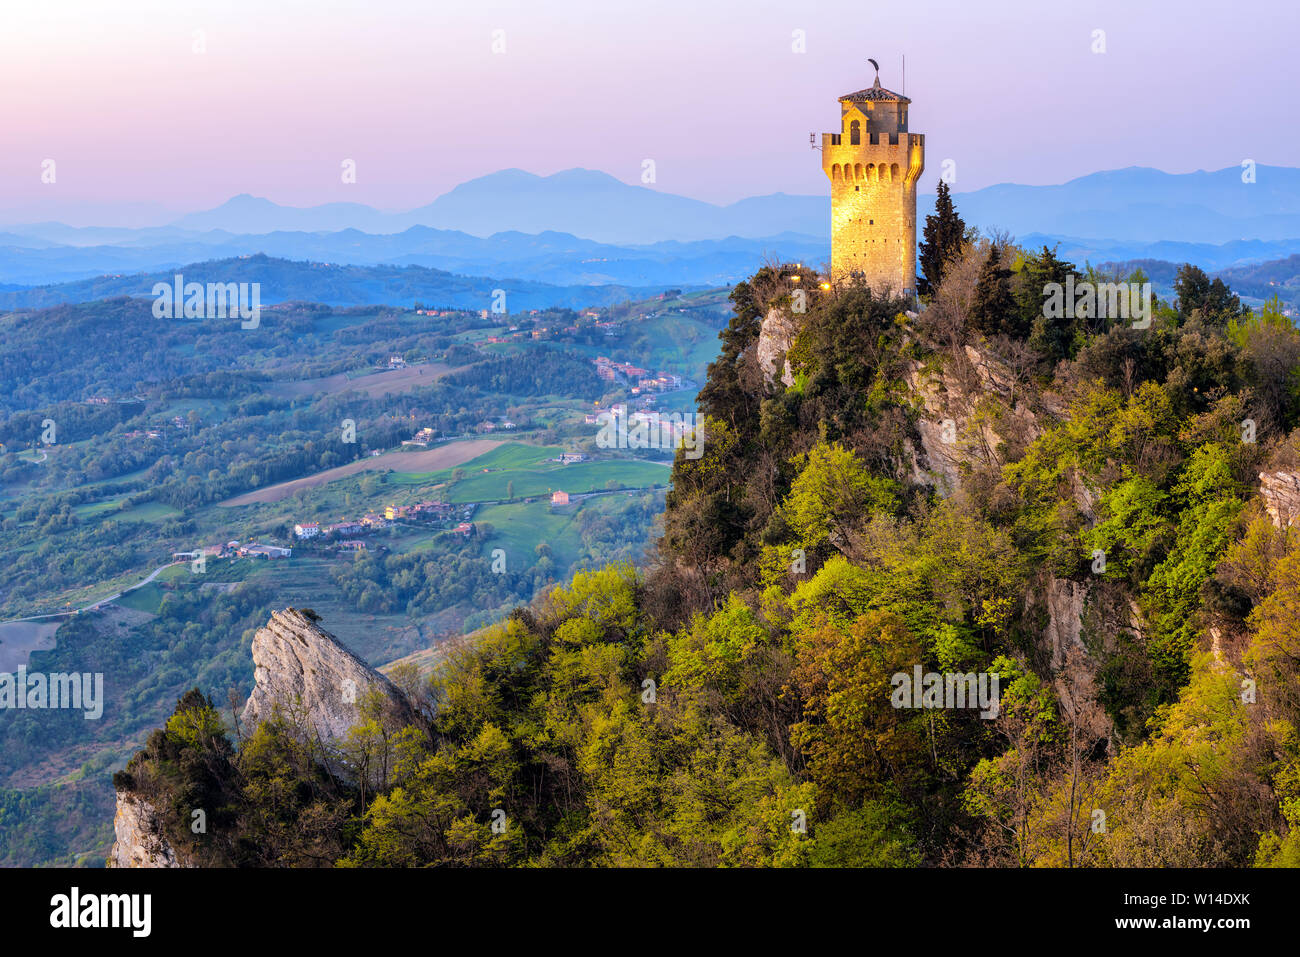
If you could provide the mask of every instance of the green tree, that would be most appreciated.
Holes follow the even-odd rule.
[[[918,279],[918,291],[923,295],[932,294],[940,284],[950,261],[962,251],[967,227],[953,205],[948,185],[942,178],[938,183],[935,213],[927,215],[919,251],[920,266],[922,274]]]
[[[1191,264],[1184,264],[1179,270],[1174,283],[1174,291],[1180,320],[1185,322],[1197,314],[1209,325],[1223,327],[1247,314],[1249,310],[1241,305],[1240,300],[1220,278],[1210,279],[1202,269]]]
[[[897,507],[896,484],[889,480],[872,476],[853,452],[837,444],[821,442],[806,454],[796,457],[795,463],[799,470],[783,506],[783,513],[800,546],[807,550],[821,549],[826,545],[841,549],[847,547],[849,531],[875,512],[891,511]]]
[[[1016,295],[1019,322],[1013,335],[1029,330],[1029,344],[1051,368],[1061,359],[1072,358],[1082,341],[1080,316],[1074,313],[1073,304],[1064,303],[1064,290],[1069,276],[1073,275],[1077,281],[1080,276],[1072,263],[1058,259],[1054,250],[1044,246],[1040,253],[1023,256],[1017,282]],[[1049,308],[1049,304],[1060,305],[1060,309]],[[1060,297],[1053,301],[1059,291]]]
[[[969,312],[971,326],[981,334],[990,335],[1002,332],[1011,334],[1020,330],[1015,315],[1015,301],[1012,295],[1010,281],[1011,271],[1002,265],[1003,250],[998,243],[990,244],[989,253],[982,266],[975,289]]]

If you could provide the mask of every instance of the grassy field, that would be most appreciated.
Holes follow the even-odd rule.
[[[91,518],[108,518],[114,521],[131,522],[151,522],[163,520],[182,514],[179,510],[165,503],[147,502],[124,510],[118,511],[125,499],[111,499],[73,507],[73,511],[79,519],[84,520]]]
[[[155,581],[126,593],[114,603],[130,609],[156,615],[165,592],[156,579]]]
[[[583,512],[591,511],[607,514],[617,511],[626,500],[627,492],[589,498],[571,506],[554,508],[547,502],[539,501],[531,503],[518,502],[484,507],[477,512],[474,520],[492,526],[492,536],[484,542],[483,551],[486,560],[495,548],[505,549],[508,567],[530,567],[538,560],[536,550],[539,544],[547,544],[557,565],[565,569],[586,557],[580,535],[580,523]],[[647,528],[647,540],[652,536]]]
[[[508,486],[513,485],[512,491],[515,498],[546,496],[559,489],[572,494],[602,490],[612,481],[626,488],[641,488],[668,483],[671,469],[665,464],[629,459],[600,459],[576,464],[538,463],[531,467],[515,468],[500,471],[472,473],[449,489],[446,500],[458,503],[499,501],[507,498]]]
[[[537,466],[559,456],[565,449],[555,446],[537,446],[516,442],[503,443],[483,454],[455,466],[468,474],[503,470],[526,469]],[[387,477],[389,481],[401,485],[436,485],[450,480],[456,468],[448,467],[436,471],[414,472],[395,471]]]

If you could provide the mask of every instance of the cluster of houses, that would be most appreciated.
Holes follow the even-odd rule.
[[[601,320],[599,311],[593,310],[585,310],[580,313],[580,319],[589,321],[596,328],[604,330],[605,335],[611,337],[616,335],[622,326],[622,322],[611,320]]]
[[[370,512],[358,520],[344,520],[334,524],[322,525],[318,521],[294,524],[293,531],[296,538],[302,541],[321,539],[334,539],[340,547],[365,548],[364,543],[349,537],[388,527],[392,523],[378,513]]]
[[[500,344],[530,340],[541,340],[551,338],[556,335],[563,334],[573,335],[579,331],[579,327],[575,325],[561,327],[539,326],[527,331],[521,330],[519,326],[511,326],[506,334],[489,336],[484,341],[491,344]]]
[[[631,390],[632,394],[637,394],[678,390],[683,387],[682,377],[669,373],[661,372],[652,377],[648,376],[640,378]]]
[[[383,513],[369,512],[357,520],[344,520],[334,524],[321,525],[318,521],[294,524],[293,531],[295,537],[301,541],[328,539],[342,549],[366,549],[365,543],[356,537],[387,527],[398,521],[426,522],[432,524],[459,521],[452,531],[468,538],[474,534],[474,527],[470,520],[477,505],[426,501],[408,505],[388,505]]]
[[[292,548],[263,544],[256,542],[241,543],[237,541],[231,541],[224,544],[207,546],[202,549],[202,554],[206,557],[226,559],[243,558],[270,559],[289,558],[292,554]]]
[[[648,370],[635,366],[630,363],[616,361],[604,356],[598,356],[592,361],[596,368],[596,373],[600,379],[613,382],[621,374],[630,380],[635,381],[649,374]]]
[[[600,320],[600,313],[594,310],[585,310],[579,314],[578,324],[568,325],[555,325],[539,326],[534,322],[531,328],[525,329],[518,325],[510,325],[506,333],[487,337],[485,341],[491,344],[500,344],[519,341],[553,339],[557,337],[577,335],[584,327],[603,330],[605,335],[611,337],[617,335],[622,323],[618,321]],[[521,315],[538,316],[539,310],[531,310]]]
[[[599,356],[593,360],[598,377],[609,382],[616,381],[619,375],[623,376],[632,384],[631,393],[636,394],[669,391],[680,389],[685,385],[681,376],[665,372],[659,372],[652,375],[648,370],[625,362],[618,362],[603,356]]]

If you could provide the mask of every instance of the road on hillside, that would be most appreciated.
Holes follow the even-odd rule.
[[[67,616],[93,610],[118,599],[130,592],[138,589],[154,581],[165,569],[174,565],[188,563],[183,560],[161,565],[148,576],[135,584],[111,596],[97,600],[90,604],[78,609],[73,609],[47,614],[29,616],[0,623],[5,624],[12,622],[32,621]]]

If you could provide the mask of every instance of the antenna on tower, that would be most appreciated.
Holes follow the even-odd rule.
[[[905,53],[902,56],[902,74],[901,81],[902,85],[901,94],[905,96],[906,85],[905,82]]]

